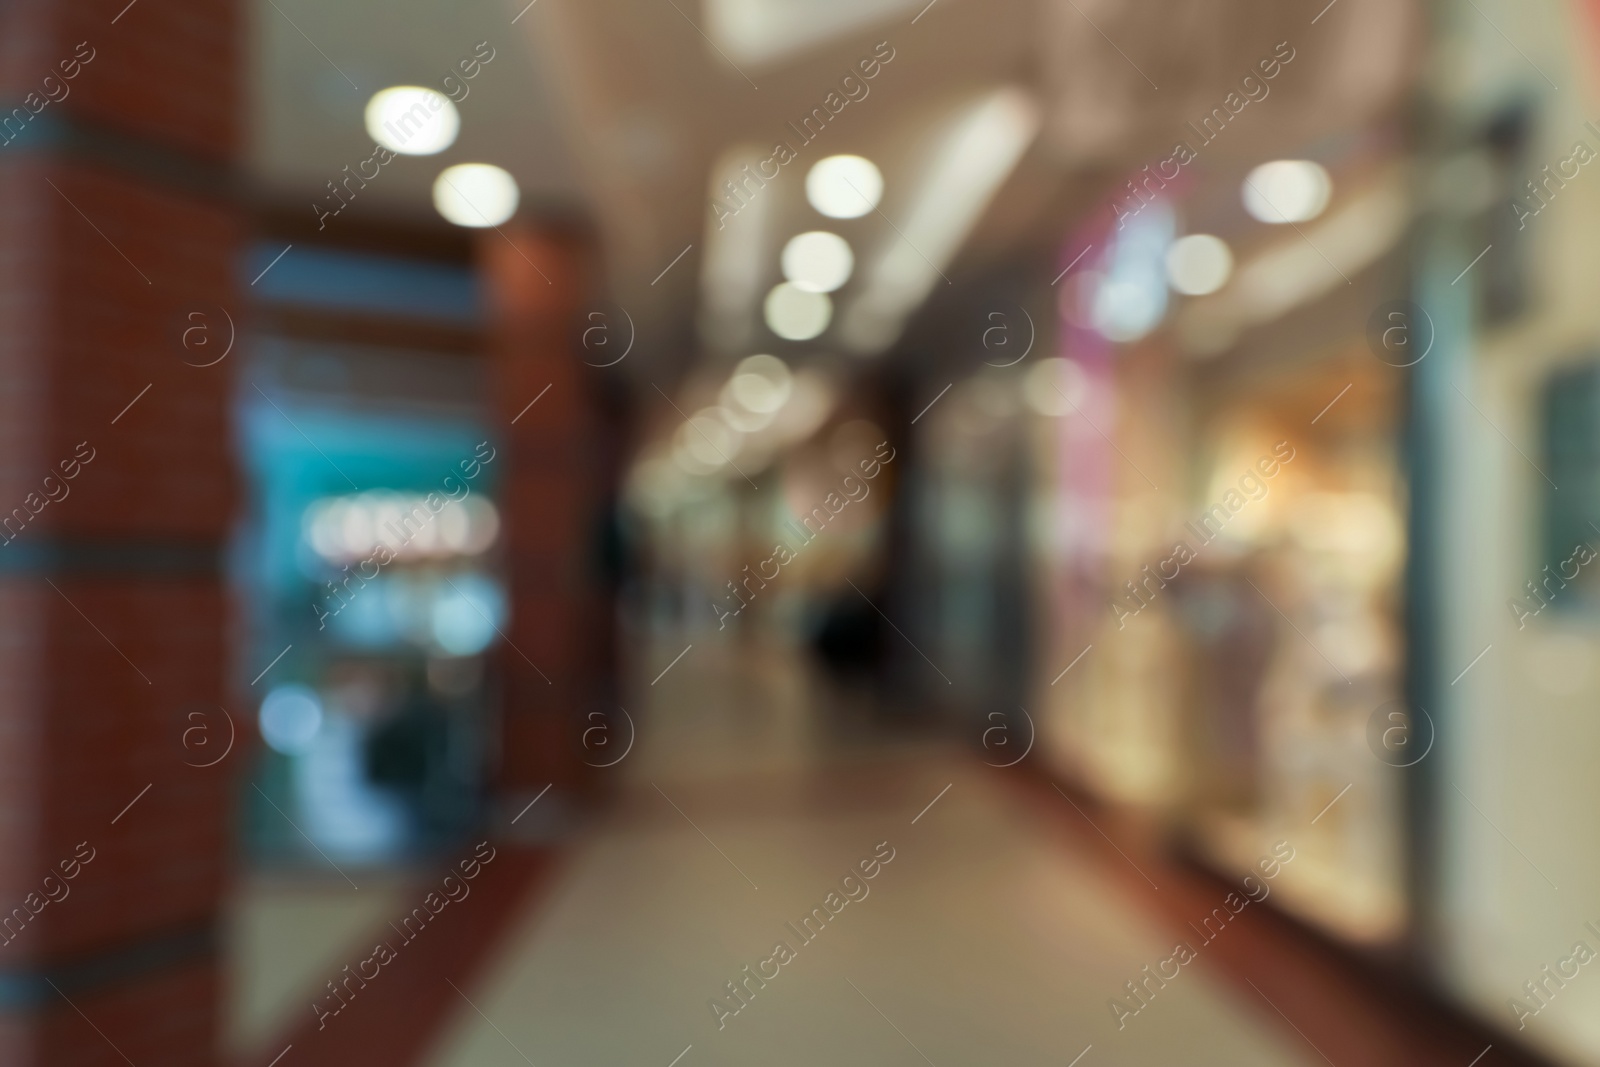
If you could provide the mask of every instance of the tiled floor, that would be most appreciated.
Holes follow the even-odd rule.
[[[309,1003],[319,994],[327,994],[322,984],[336,975],[348,959],[342,958],[351,941],[402,911],[408,898],[405,882],[392,877],[364,877],[362,890],[354,893],[341,877],[325,876],[252,878],[235,891],[228,935],[234,972],[228,985],[230,1023],[228,1045],[235,1054],[256,1049],[292,1025],[315,1018]]]
[[[1019,1064],[1333,1064],[1337,1067],[1534,1067],[1536,1061],[1388,966],[1358,958],[1271,908],[1251,908],[1211,942],[1194,927],[1237,885],[1180,860],[1140,815],[1069,797],[1041,766],[992,770],[960,746],[874,726],[869,703],[828,687],[783,649],[705,643],[628,699],[638,738],[612,768],[616,800],[558,849],[506,843],[463,907],[450,907],[323,1028],[309,1006],[325,981],[370,952],[442,873],[363,873],[360,894],[342,880],[252,880],[238,896],[230,961],[236,1067],[569,1065],[574,1064]],[[1199,946],[1197,958],[1160,986],[1143,972],[1170,958],[1177,941]],[[1134,979],[1155,996],[1122,1026],[1109,1005]],[[869,881],[843,881],[861,862],[893,853]],[[670,646],[638,673],[655,678],[682,646]],[[820,907],[821,931],[795,929]]]
[[[1120,1032],[1107,1002],[1145,967],[1170,955],[1174,936],[1124,896],[1093,854],[1073,854],[1030,808],[965,753],[936,744],[875,739],[780,651],[698,647],[632,706],[641,740],[614,772],[623,777],[619,804],[577,844],[554,890],[515,922],[486,967],[461,985],[463,1004],[427,1062],[444,1067],[538,1064],[719,1064],[1070,1064],[1107,1064],[1280,1065],[1322,1062],[1259,1001],[1248,1000],[1201,959],[1186,967]],[[876,849],[894,856],[869,883],[807,944],[790,929]],[[780,940],[794,953],[737,1014],[718,1019],[709,1002],[735,1006],[725,984],[762,965]]]

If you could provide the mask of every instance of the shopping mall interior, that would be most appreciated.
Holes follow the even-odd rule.
[[[766,1064],[1351,1067],[1598,1067],[1600,1021],[1600,751],[1600,515],[1600,300],[1583,288],[1600,275],[1600,173],[1600,0],[74,0],[0,4],[0,1043],[7,1067],[461,1067]]]

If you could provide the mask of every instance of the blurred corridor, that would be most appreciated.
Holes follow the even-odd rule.
[[[1600,191],[1600,4],[1593,0],[414,0],[22,0],[0,8],[0,989],[0,1065],[893,1064],[1280,1064],[1600,1067],[1600,795],[1592,765],[1600,746],[1600,304],[1593,299]]]
[[[432,1063],[518,1063],[510,1044],[539,1061],[666,1062],[690,1043],[703,1063],[911,1062],[921,1048],[938,1062],[1048,1062],[1112,1035],[1098,998],[1170,951],[1166,929],[1120,896],[1118,879],[1095,869],[1093,856],[1065,844],[1042,817],[952,745],[884,734],[842,712],[784,649],[753,648],[680,663],[671,691],[641,701],[644,736],[616,810],[575,854],[547,903],[523,919],[472,998],[484,1015],[461,1015]],[[1311,1063],[1258,1017],[1261,1010],[1208,975],[1173,993],[1113,1062]],[[794,950],[792,962],[768,964],[776,941]],[[725,990],[742,981],[748,1007]],[[1187,1048],[1194,1034],[1207,1035],[1204,1051]],[[720,998],[724,1012],[707,1011],[708,996]]]

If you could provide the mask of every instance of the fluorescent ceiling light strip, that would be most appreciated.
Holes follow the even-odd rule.
[[[856,322],[871,318],[890,321],[896,334],[900,322],[924,300],[987,207],[1039,130],[1039,112],[1031,97],[1019,89],[1008,87],[991,93],[959,120],[944,142],[896,232],[885,239],[886,249],[870,271],[870,282],[850,313]]]

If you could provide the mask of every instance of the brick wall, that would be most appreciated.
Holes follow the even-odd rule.
[[[245,737],[218,767],[195,767],[208,755],[184,744],[184,731],[201,724],[223,745],[225,706],[242,732],[246,719],[227,687],[228,604],[218,561],[238,501],[226,418],[232,362],[196,367],[227,342],[220,309],[240,310],[233,275],[241,231],[225,167],[236,154],[242,86],[239,11],[226,0],[90,0],[73,4],[20,0],[0,8],[0,113],[9,114],[87,40],[95,55],[69,82],[66,99],[48,104],[0,149],[0,918],[24,910],[0,943],[0,1061],[8,1064],[215,1063],[220,1003],[214,941],[229,856],[232,782]],[[183,346],[184,330],[200,324],[216,333],[205,355]],[[92,850],[69,882],[57,868]],[[66,896],[38,906],[48,887]]]

